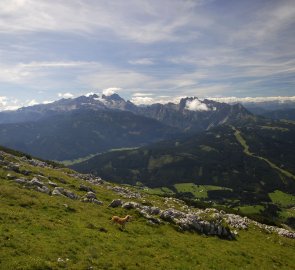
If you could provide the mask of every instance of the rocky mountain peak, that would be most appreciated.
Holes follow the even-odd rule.
[[[117,94],[115,92],[114,94],[108,95],[106,95],[102,94],[102,99],[104,99],[108,101],[121,101],[125,102],[125,100]]]

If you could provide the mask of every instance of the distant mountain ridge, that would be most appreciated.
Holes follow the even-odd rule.
[[[115,148],[136,147],[159,141],[201,132],[205,131],[220,125],[253,117],[241,104],[231,105],[208,100],[200,100],[195,97],[181,99],[179,103],[157,104],[143,107],[137,106],[130,101],[126,101],[117,94],[99,96],[94,94],[87,96],[82,96],[72,99],[62,99],[52,103],[22,108],[16,111],[0,112],[0,144],[17,150],[24,151],[42,158],[58,160],[71,160],[106,151]]]
[[[33,155],[47,159],[56,160],[70,160],[79,158],[114,148],[131,147],[140,146],[161,140],[172,138],[181,133],[180,130],[167,126],[160,122],[153,119],[137,115],[127,111],[103,110],[94,111],[88,110],[75,110],[58,114],[33,122],[13,123],[0,125],[0,141],[2,145],[21,151],[27,152]]]
[[[95,94],[91,95],[83,96],[71,99],[63,99],[47,104],[42,104],[21,108],[15,111],[8,111],[0,112],[0,123],[15,123],[36,121],[46,117],[66,112],[83,110],[102,111],[112,110],[129,111],[135,114],[155,119],[168,125],[182,129],[186,131],[198,132],[240,117],[249,116],[250,114],[242,105],[238,104],[230,105],[225,103],[221,103],[205,99],[201,100],[196,97],[189,97],[181,99],[178,104],[171,103],[165,104],[156,103],[148,106],[138,106],[130,101],[126,101],[117,94],[99,96]]]

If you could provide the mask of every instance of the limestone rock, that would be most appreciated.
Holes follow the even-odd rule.
[[[52,193],[52,195],[62,196],[62,195],[71,199],[78,199],[79,197],[79,196],[72,192],[63,188],[64,187],[55,187]]]
[[[135,202],[127,202],[123,204],[122,207],[126,209],[134,209],[139,207],[139,204]]]
[[[111,207],[115,208],[123,205],[123,201],[119,199],[116,199],[112,201],[109,205],[109,207]]]
[[[80,186],[79,190],[89,192],[90,191],[94,193],[96,192],[90,187],[85,185],[80,185]]]

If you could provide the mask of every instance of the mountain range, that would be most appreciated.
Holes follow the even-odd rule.
[[[155,104],[145,107],[137,106],[130,101],[126,101],[117,94],[99,96],[95,95],[83,96],[73,99],[64,99],[51,103],[22,108],[16,111],[6,111],[0,113],[0,144],[44,158],[58,160],[71,160],[106,151],[114,148],[129,147],[136,147],[159,141],[201,132],[217,126],[237,120],[252,115],[240,104],[232,105],[206,100],[202,101],[197,98],[183,98],[179,104]]]
[[[64,99],[51,103],[22,108],[16,111],[0,112],[0,144],[45,159],[60,161],[83,173],[92,173],[105,179],[120,183],[135,185],[165,195],[169,194],[189,201],[193,204],[206,203],[229,207],[238,210],[243,208],[246,214],[253,213],[269,223],[284,222],[295,227],[292,211],[295,189],[294,145],[295,131],[294,121],[288,119],[292,115],[292,111],[280,121],[281,115],[255,115],[240,104],[229,104],[208,100],[201,100],[196,97],[182,98],[179,103],[157,104],[146,106],[138,106],[129,101],[126,101],[117,94],[99,96],[94,94],[71,99]]]

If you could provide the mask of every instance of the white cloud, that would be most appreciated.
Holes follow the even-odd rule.
[[[42,77],[47,77],[61,71],[57,70],[60,68],[66,68],[70,69],[70,68],[79,70],[83,69],[84,70],[91,70],[96,69],[101,66],[99,63],[95,62],[71,61],[64,61],[54,62],[56,61],[48,62],[42,62],[33,61],[26,63],[20,63],[5,65],[0,65],[0,82],[5,82],[20,83],[20,84],[24,83],[28,83],[33,81]]]
[[[58,97],[64,98],[67,99],[72,98],[75,96],[71,93],[67,92],[68,93],[58,93]]]
[[[154,61],[152,59],[148,58],[143,58],[139,59],[127,61],[131,64],[134,65],[153,65],[154,63]]]
[[[135,104],[138,105],[150,105],[154,103],[155,103],[155,102],[154,98],[149,97],[135,96],[136,97],[132,97],[130,101]]]
[[[0,96],[0,111],[5,109],[7,104],[7,97],[5,96]]]
[[[210,110],[206,104],[201,102],[201,101],[197,99],[192,99],[194,100],[187,100],[186,105],[186,107],[184,107],[188,110],[195,111],[206,111]]]
[[[135,97],[139,97],[152,96],[155,94],[151,93],[147,93],[135,92],[137,93],[133,93],[132,96]]]
[[[289,102],[295,102],[295,96],[286,97],[282,96],[275,96],[271,97],[245,97],[241,98],[237,97],[209,97],[206,99],[213,100],[218,102],[231,103],[253,103],[272,102],[282,102],[280,103]]]
[[[31,100],[27,102],[27,106],[32,106],[38,104],[38,102],[34,99]]]
[[[47,101],[43,101],[42,104],[49,104],[54,102],[55,101],[51,101],[45,100]]]
[[[7,97],[5,96],[0,96],[0,103],[5,105],[6,103]]]
[[[13,97],[10,97],[0,96],[0,111],[12,110],[16,110],[22,107],[35,106],[33,105],[42,104],[48,104],[53,102],[55,101],[47,101],[39,102],[35,99],[32,99],[24,101],[20,101],[20,100]]]
[[[171,103],[179,103],[179,102],[182,98],[186,98],[183,96],[179,96],[175,97],[169,96],[153,96],[155,97],[147,96],[139,96],[133,95],[131,99],[129,100],[133,103],[137,105],[149,105],[157,103],[164,104]]]
[[[121,88],[115,87],[112,87],[104,89],[103,90],[102,94],[106,96],[109,96],[114,94],[121,90]]]
[[[100,30],[110,32],[122,38],[132,40],[143,43],[148,43],[166,40],[181,41],[191,37],[190,31],[184,31],[184,26],[188,25],[193,20],[200,26],[208,25],[211,21],[199,11],[197,15],[192,10],[205,1],[192,1],[162,0],[160,5],[155,1],[144,0],[142,1],[133,0],[125,1],[101,1],[95,4],[91,1],[81,1],[75,0],[69,1],[47,0],[1,0],[0,5],[0,15],[5,16],[5,20],[0,20],[0,31],[5,33],[22,32],[26,33],[50,31],[93,34],[95,31]],[[180,38],[176,33],[178,30],[183,30]]]
[[[99,94],[94,92],[90,91],[92,92],[89,92],[83,95],[87,97],[97,94],[95,95],[97,95]]]

